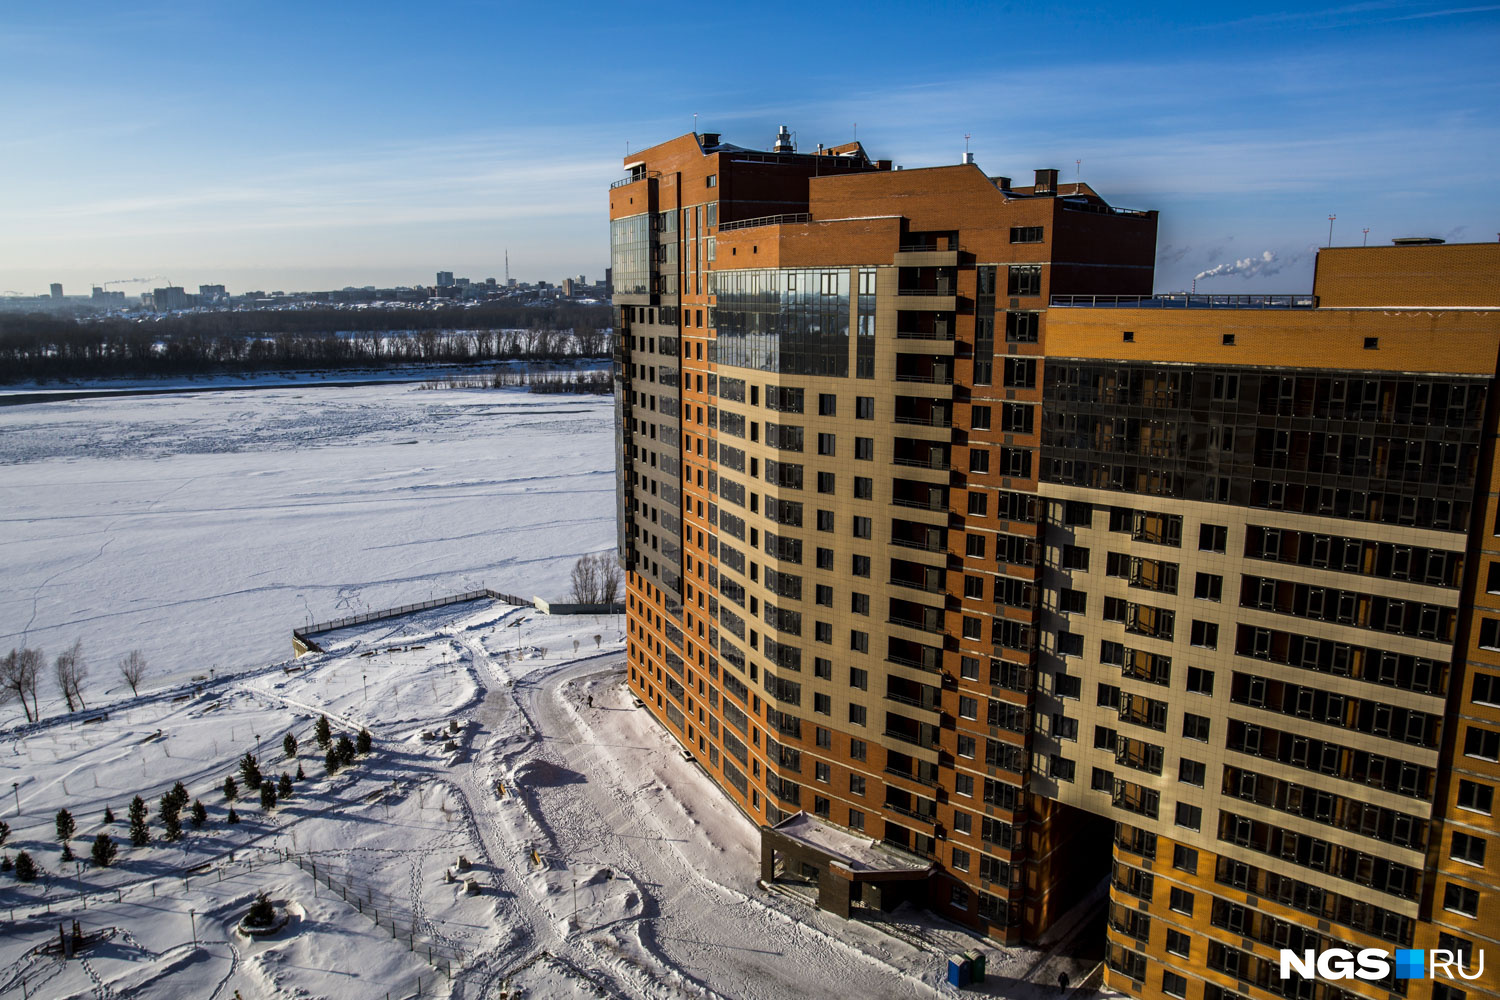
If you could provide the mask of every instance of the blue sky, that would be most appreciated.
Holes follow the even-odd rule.
[[[502,275],[507,247],[513,276],[525,280],[601,274],[607,258],[606,191],[626,152],[701,127],[742,145],[768,146],[781,122],[806,146],[860,138],[872,154],[914,167],[959,161],[966,132],[983,169],[1024,179],[1039,165],[1078,174],[1118,206],[1160,209],[1158,290],[1187,287],[1194,275],[1226,264],[1230,273],[1200,280],[1199,291],[1307,290],[1314,248],[1325,241],[1332,212],[1337,244],[1420,234],[1483,242],[1500,236],[1500,197],[1494,184],[1500,144],[1500,3],[1400,0],[1223,7],[1180,4],[737,4],[275,3],[8,3],[0,9],[0,291],[38,292],[57,279],[73,294],[105,280],[162,275],[179,284],[226,283],[231,291],[428,282],[439,268],[476,278]]]

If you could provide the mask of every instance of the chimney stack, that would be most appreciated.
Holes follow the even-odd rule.
[[[1034,193],[1038,195],[1047,194],[1056,194],[1059,171],[1054,169],[1037,168],[1035,172],[1035,188]]]
[[[780,153],[790,153],[795,152],[795,148],[788,127],[782,124],[779,129],[776,141],[773,147],[773,152]]]

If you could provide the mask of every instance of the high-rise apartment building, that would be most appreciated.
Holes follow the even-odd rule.
[[[1099,883],[1109,880],[1108,979],[1139,995],[1199,998],[1426,995],[1427,984],[1281,981],[1276,965],[1281,947],[1478,948],[1496,944],[1492,794],[1499,777],[1500,624],[1493,384],[1500,355],[1500,244],[1324,250],[1311,296],[1152,297],[1156,213],[1115,209],[1089,188],[1040,169],[1026,187],[966,164],[901,171],[852,144],[798,154],[785,136],[767,153],[698,133],[637,153],[610,192],[614,301],[618,309],[619,548],[628,570],[630,687],[761,831],[764,875],[816,881],[820,905],[844,914],[912,898],[1004,941],[1035,939]]]

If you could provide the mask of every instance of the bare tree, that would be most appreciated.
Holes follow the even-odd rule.
[[[610,551],[597,554],[598,574],[600,578],[600,603],[615,603],[618,599],[623,582],[623,574],[618,561]]]
[[[146,659],[139,649],[130,651],[119,663],[118,668],[121,675],[131,687],[133,695],[138,694],[138,686],[146,672],[147,666]]]
[[[85,707],[81,692],[81,686],[87,674],[87,666],[82,654],[81,638],[70,647],[59,654],[54,661],[55,677],[58,685],[66,700],[69,712]]]
[[[584,555],[577,560],[571,572],[572,600],[580,604],[590,604],[598,602],[601,583],[598,576],[596,561],[591,555]]]
[[[20,651],[13,649],[0,663],[0,696],[0,700],[7,701],[13,698],[19,698],[28,722],[38,719],[37,694],[38,678],[43,660],[41,651],[23,647]],[[27,703],[28,693],[32,703]]]

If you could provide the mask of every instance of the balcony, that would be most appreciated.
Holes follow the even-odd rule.
[[[810,213],[791,213],[770,216],[753,218],[722,223],[717,229],[721,233],[735,230],[768,226],[806,223],[811,221]]]
[[[1310,294],[1255,294],[1229,295],[1170,294],[1161,295],[1052,295],[1051,306],[1097,308],[1212,309],[1312,309],[1318,307],[1318,297]]]
[[[891,802],[885,802],[882,807],[883,811],[893,812],[905,817],[918,821],[930,827],[936,824],[935,814],[925,814]]]
[[[899,267],[925,268],[956,268],[958,264],[958,250],[951,240],[944,242],[944,246],[939,247],[939,241],[933,239],[900,246],[893,256],[893,264]]]

